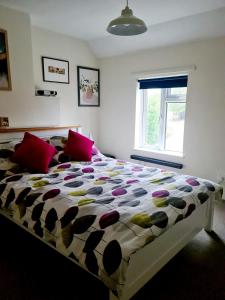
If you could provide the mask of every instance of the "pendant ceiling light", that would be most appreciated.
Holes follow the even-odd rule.
[[[125,8],[126,9],[122,9],[121,16],[115,19],[110,22],[107,28],[107,31],[112,34],[122,36],[129,36],[141,34],[147,31],[147,28],[143,20],[142,20],[138,18],[133,15],[133,11],[129,8],[128,4],[128,0],[127,0],[127,4]]]

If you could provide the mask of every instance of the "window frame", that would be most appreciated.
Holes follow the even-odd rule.
[[[159,128],[159,142],[158,147],[154,147],[154,145],[147,144],[145,141],[146,140],[147,120],[147,116],[148,94],[148,89],[139,90],[140,112],[141,115],[139,117],[140,121],[139,126],[139,130],[138,149],[139,149],[151,152],[156,152],[165,153],[173,155],[183,156],[183,148],[182,152],[178,151],[166,150],[166,137],[167,123],[167,119],[168,103],[183,103],[187,104],[188,86],[185,95],[180,94],[174,95],[171,94],[171,88],[162,88],[161,91],[160,112]],[[186,122],[186,104],[185,108],[184,127]],[[184,142],[185,130],[184,129],[183,138],[183,144]]]

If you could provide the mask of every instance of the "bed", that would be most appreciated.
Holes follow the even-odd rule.
[[[102,281],[109,289],[109,300],[118,299],[125,300],[129,299],[148,281],[199,232],[204,229],[211,232],[213,217],[213,200],[221,198],[222,188],[218,184],[204,179],[178,173],[168,170],[155,168],[105,156],[99,152],[93,154],[91,162],[79,162],[58,160],[64,149],[60,142],[70,127],[4,129],[0,130],[0,154],[2,166],[9,159],[8,154],[21,138],[24,131],[31,131],[54,144],[58,151],[55,158],[56,162],[51,166],[47,174],[32,174],[14,165],[0,173],[2,177],[0,183],[0,213],[17,224],[60,253],[83,268]],[[80,126],[73,126],[73,130],[81,132]]]

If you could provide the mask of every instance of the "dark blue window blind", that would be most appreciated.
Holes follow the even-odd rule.
[[[142,89],[146,89],[165,88],[170,88],[183,87],[187,87],[188,77],[189,76],[183,75],[185,76],[166,77],[162,78],[158,78],[144,79],[138,80],[139,84],[140,84],[139,88]]]

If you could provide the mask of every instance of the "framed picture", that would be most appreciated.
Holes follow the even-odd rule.
[[[42,65],[43,77],[43,81],[49,82],[62,83],[69,84],[69,62],[65,60],[47,57],[42,56]]]
[[[10,67],[9,60],[8,40],[7,38],[7,31],[0,29],[0,90],[12,90],[11,83]]]
[[[78,90],[78,106],[100,106],[100,70],[98,69],[91,68],[79,66],[77,66],[77,70]]]

